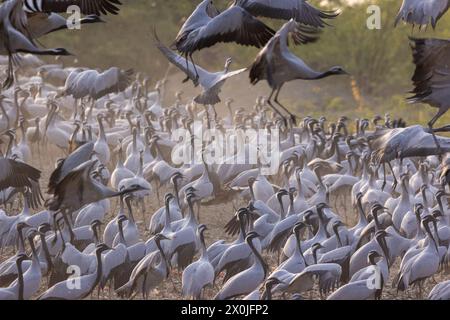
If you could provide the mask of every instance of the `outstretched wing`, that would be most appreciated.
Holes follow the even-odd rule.
[[[93,99],[98,99],[108,94],[113,92],[118,93],[123,91],[130,85],[134,71],[132,69],[124,70],[120,69],[116,67],[112,67],[97,76],[91,89],[90,94]]]
[[[400,20],[402,20],[410,24],[417,25],[426,25],[430,23],[434,29],[438,21],[444,13],[448,10],[449,6],[448,0],[403,0],[402,4],[396,17],[394,25],[397,25]]]
[[[260,48],[264,46],[271,38],[275,32],[263,23],[255,18],[245,10],[238,6],[233,6],[210,20],[207,24],[195,31],[190,33],[185,44],[180,49],[184,52],[191,52],[212,46],[217,43],[222,42],[235,42],[242,45],[253,46]]]
[[[323,19],[332,19],[338,16],[338,13],[334,11],[324,11],[316,8],[304,0],[239,0],[238,5],[242,7],[255,16],[262,16],[277,19],[289,20],[289,19],[294,18],[297,22],[316,27],[323,27],[328,24]]]
[[[323,293],[331,292],[334,288],[338,287],[342,271],[342,269],[340,265],[333,263],[327,263],[325,264],[318,264],[309,266],[305,268],[302,272],[298,274],[293,278],[289,284],[288,291],[294,293],[300,293],[309,290],[313,287],[315,278],[318,278],[319,284],[319,290]]]
[[[271,85],[273,81],[272,82],[271,73],[269,69],[276,63],[276,57],[279,55],[274,55],[274,51],[280,53],[280,37],[277,33],[265,46],[258,54],[250,68],[249,76],[251,84],[255,85],[260,81],[266,79]]]
[[[39,12],[52,13],[50,12],[61,13],[66,13],[69,7],[73,6],[77,6],[82,14],[89,15],[93,14],[98,15],[102,14],[107,15],[108,13],[116,15],[120,11],[119,7],[122,3],[118,0],[24,0],[24,10],[29,13]]]
[[[18,188],[25,187],[32,188],[31,181],[37,182],[40,178],[41,172],[37,169],[25,163],[20,162],[10,159],[0,158],[0,191],[9,187],[13,187]]]
[[[450,105],[450,67],[449,63],[450,59],[450,41],[438,39],[421,39],[411,38],[411,46],[413,54],[413,61],[416,67],[412,80],[415,88],[410,92],[415,95],[408,98],[408,102],[412,103],[421,102],[427,103],[433,106],[437,107]]]
[[[425,131],[423,127],[417,125],[412,127],[383,130],[371,143],[372,148],[374,151],[372,154],[372,161],[376,164],[388,162],[398,158],[415,157],[425,157],[431,155],[438,155],[437,146],[431,133]],[[450,138],[435,136],[441,147],[442,152],[450,152]]]
[[[51,211],[56,211],[62,208],[80,208],[83,204],[83,193],[87,192],[85,187],[87,182],[82,179],[89,173],[96,162],[93,160],[89,160],[75,168],[60,181],[55,188],[53,197],[47,201],[46,205]]]
[[[223,83],[225,81],[230,78],[238,75],[246,71],[247,69],[248,68],[244,68],[237,70],[226,73],[217,78],[215,82],[212,86],[211,89],[215,91],[216,87],[220,87]]]
[[[41,203],[42,196],[39,184],[39,180],[41,175],[41,171],[25,163],[16,161],[11,159],[0,158],[0,191],[9,187],[20,188],[24,188],[28,190],[26,193],[26,200],[29,206],[36,209]]]

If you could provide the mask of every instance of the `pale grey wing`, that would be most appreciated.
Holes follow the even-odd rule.
[[[421,39],[411,38],[411,45],[413,56],[413,61],[416,67],[412,78],[414,89],[410,92],[415,94],[407,99],[410,103],[422,102],[427,103],[435,107],[446,106],[450,105],[450,67],[449,63],[450,59],[450,41],[438,39]]]
[[[198,29],[198,32],[193,32],[189,35],[186,43],[182,51],[191,52],[212,46],[217,43],[222,42],[235,42],[242,45],[253,46],[260,48],[264,46],[272,37],[276,33],[262,22],[258,20],[242,8],[238,6],[233,6],[212,19],[204,26]]]
[[[174,65],[186,74],[192,81],[196,81],[196,74],[192,63],[189,60],[186,64],[186,59],[177,54],[164,45],[158,40],[155,35],[156,41],[155,39],[155,44],[162,54],[166,57],[168,61]],[[200,79],[205,78],[209,73],[198,65],[195,65]]]
[[[323,27],[328,24],[323,19],[331,19],[336,17],[338,13],[331,11],[324,11],[314,7],[306,1],[302,0],[239,0],[237,5],[239,5],[255,16],[261,16],[278,19],[288,20],[292,18],[301,23],[316,27]]]
[[[24,187],[32,188],[31,180],[32,181],[38,182],[42,172],[25,163],[20,162],[10,159],[0,158],[0,191],[9,187],[21,188]]]
[[[430,23],[434,29],[437,22],[446,11],[448,10],[449,4],[448,0],[403,0],[402,4],[396,17],[394,25],[397,25],[400,20],[402,20],[410,24],[417,25],[426,25]]]
[[[65,87],[64,92],[65,90],[65,94],[70,95],[72,94],[72,92],[75,80],[79,73],[83,71],[84,70],[78,69],[74,69],[76,70],[71,71],[68,77],[66,78]]]
[[[66,25],[66,21],[63,17],[56,14],[36,13],[28,16],[28,24],[31,35],[34,38],[38,38],[50,32],[53,30]]]
[[[222,85],[226,80],[230,78],[238,75],[246,71],[247,69],[248,68],[243,68],[241,69],[229,72],[218,77],[216,79],[212,85],[211,89],[215,90],[214,89],[215,86]]]
[[[342,272],[342,269],[340,265],[335,263],[327,263],[325,264],[318,264],[310,266],[304,269],[303,273],[304,272],[310,273],[318,277],[319,283],[319,288],[320,292],[325,293],[329,292],[339,286],[339,284]]]
[[[93,14],[98,15],[102,14],[107,15],[108,13],[116,15],[120,11],[119,7],[122,3],[118,0],[26,0],[24,5],[27,12],[47,12],[66,13],[70,6],[78,6],[80,9],[82,14],[89,15]]]
[[[39,182],[31,180],[30,183],[31,183],[30,192],[27,196],[26,199],[28,204],[31,208],[36,209],[40,207],[41,205],[41,201],[44,200],[40,186]]]
[[[133,270],[130,278],[136,279],[141,275],[142,275],[147,272],[150,268],[154,267],[158,264],[160,263],[162,257],[159,251],[155,251],[148,254],[144,257],[141,260],[136,266]]]
[[[79,208],[81,203],[83,205],[83,199],[84,193],[88,191],[85,187],[85,181],[83,181],[83,176],[87,175],[96,163],[97,162],[93,160],[89,160],[75,168],[70,172],[59,182],[55,188],[54,195],[51,199],[47,200],[46,206],[52,211],[56,211],[63,207],[72,208]]]
[[[222,75],[215,78],[212,83],[205,83],[208,82],[203,80],[204,84],[201,85],[205,88],[204,92],[203,92],[194,98],[195,102],[202,105],[214,105],[221,102],[219,95],[222,87],[226,80],[243,72],[247,70],[246,68],[238,70],[234,71]],[[200,82],[202,82],[202,79],[200,76]],[[211,74],[209,77],[211,78]]]
[[[48,186],[48,193],[53,194],[58,183],[62,181],[63,178],[75,168],[89,160],[91,158],[94,146],[94,142],[89,142],[84,144],[78,148],[73,152],[65,159],[58,163],[58,165],[55,169],[50,176]]]
[[[328,271],[326,272],[320,272],[318,273],[319,279],[319,291],[323,294],[329,293],[339,287],[340,280],[341,276],[341,270],[337,273]]]
[[[112,67],[97,76],[94,81],[93,86],[90,87],[90,94],[94,99],[98,99],[108,94],[113,93],[118,93],[124,91],[130,84],[132,80],[132,76],[134,72],[132,69],[122,70],[116,67]]]
[[[333,263],[327,263],[325,264],[317,264],[306,267],[303,271],[294,277],[289,284],[288,291],[292,293],[300,293],[309,290],[313,287],[315,279],[318,279],[319,283],[319,289],[322,293],[326,293],[332,290],[338,286],[341,277],[342,269],[340,265]]]

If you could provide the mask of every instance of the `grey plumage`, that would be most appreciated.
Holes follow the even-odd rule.
[[[288,20],[292,18],[297,22],[316,27],[323,27],[328,24],[323,19],[332,19],[338,16],[338,13],[334,11],[324,11],[316,8],[304,0],[238,0],[237,4],[245,9],[254,16],[261,16],[278,19]]]
[[[439,151],[440,146],[432,130],[433,126],[439,118],[447,112],[450,107],[449,98],[450,100],[450,94],[448,89],[450,85],[450,68],[448,64],[450,57],[450,41],[439,39],[425,39],[409,38],[413,56],[413,61],[416,67],[412,78],[414,89],[411,91],[414,95],[406,99],[410,103],[426,103],[433,107],[438,108],[438,113],[427,123],[430,129]]]
[[[64,48],[48,49],[40,49],[35,43],[32,38],[30,29],[28,25],[27,16],[23,10],[23,0],[10,0],[3,3],[0,7],[0,54],[6,54],[9,58],[7,77],[3,85],[4,88],[9,88],[12,84],[14,79],[13,74],[13,67],[14,55],[18,53],[30,53],[38,55],[70,55]]]
[[[282,87],[285,83],[296,79],[311,80],[319,79],[333,75],[347,74],[341,67],[333,67],[324,72],[319,72],[312,69],[301,59],[289,51],[288,44],[290,34],[295,44],[305,44],[317,40],[317,33],[316,29],[300,25],[293,18],[289,22],[285,23],[275,35],[258,54],[250,69],[250,82],[255,85],[262,80],[267,80],[268,83],[272,90],[267,102],[283,119],[284,117],[272,103],[272,98],[275,93],[274,102],[284,110],[289,113],[295,123],[295,116],[279,103],[278,98],[279,93]]]
[[[73,169],[85,162],[89,160],[93,154],[94,142],[88,142],[80,147],[69,155],[68,157],[62,160],[57,164],[57,168],[53,171],[49,179],[48,188],[48,193],[53,194],[57,185],[64,179],[66,175],[70,173]]]
[[[66,209],[74,211],[79,209],[85,205],[105,199],[122,195],[132,192],[145,189],[138,185],[133,185],[126,189],[119,191],[115,191],[105,186],[90,175],[94,167],[97,163],[97,160],[90,160],[83,163],[72,170],[55,186],[53,197],[47,200],[46,205],[50,210],[55,211]]]
[[[88,70],[82,71],[78,69],[73,71],[66,80],[65,89],[65,94],[70,95],[77,99],[83,98],[88,96],[94,99],[98,99],[110,93],[117,92],[121,92],[127,88],[131,82],[131,77],[133,73],[133,69],[123,70],[116,67],[112,67],[101,73],[95,70]]]
[[[374,151],[372,155],[372,159],[375,164],[385,163],[399,158],[416,157],[425,157],[431,155],[435,155],[439,154],[438,150],[435,145],[433,136],[429,131],[418,125],[402,128],[380,130],[373,135],[373,139],[371,143],[371,147]],[[436,137],[441,147],[442,152],[450,152],[450,139],[445,137],[437,136]]]
[[[431,24],[434,29],[439,19],[445,14],[449,7],[449,3],[448,0],[403,0],[403,1],[395,20],[395,26],[401,20],[413,25],[419,25],[419,26]]]
[[[231,59],[227,59],[224,71],[213,73],[206,70],[197,65],[196,68],[199,77],[198,81],[203,90],[202,93],[194,98],[194,102],[204,105],[214,105],[220,102],[219,94],[223,85],[227,79],[240,74],[247,70],[245,68],[229,72],[228,69]],[[162,44],[155,34],[155,45],[169,61],[185,73],[193,81],[195,81],[196,77],[194,66],[188,60],[187,66],[184,58],[180,56]]]
[[[9,187],[20,188],[25,188],[29,190],[26,194],[25,199],[30,207],[37,208],[41,202],[42,196],[39,184],[39,180],[41,175],[41,171],[25,163],[10,159],[4,158],[0,158],[0,191]]]
[[[29,13],[40,12],[48,13],[52,12],[61,13],[66,13],[70,6],[77,6],[80,10],[82,14],[90,15],[93,14],[98,16],[102,14],[107,15],[108,13],[114,15],[118,14],[121,3],[119,0],[24,0],[24,10]]]

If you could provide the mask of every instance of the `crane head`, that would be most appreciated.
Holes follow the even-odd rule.
[[[341,66],[334,66],[329,69],[329,73],[335,75],[350,75],[349,73],[344,70]]]

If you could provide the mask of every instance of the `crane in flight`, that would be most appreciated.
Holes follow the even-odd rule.
[[[450,60],[450,40],[438,39],[426,39],[410,38],[410,45],[412,49],[413,61],[416,67],[412,78],[414,89],[410,92],[415,95],[407,98],[408,103],[425,103],[433,107],[438,109],[437,113],[428,123],[429,131],[433,136],[437,148],[436,153],[441,154],[441,147],[438,140],[434,134],[433,127],[437,120],[445,114],[450,109],[450,92],[448,89],[450,85],[450,67],[448,63]]]
[[[348,74],[341,66],[331,67],[328,71],[320,72],[312,69],[300,58],[293,54],[288,47],[288,39],[290,35],[295,44],[304,44],[317,41],[317,29],[301,25],[292,18],[289,22],[285,23],[275,35],[258,54],[250,69],[250,82],[254,85],[263,80],[267,81],[272,90],[267,102],[276,113],[287,123],[286,119],[276,107],[272,104],[272,98],[275,93],[274,102],[290,115],[293,122],[296,123],[296,117],[285,107],[278,101],[279,94],[284,84],[297,79],[308,80],[315,80],[334,75]]]
[[[190,58],[195,74],[194,84],[197,85],[199,77],[198,71],[194,62],[192,56],[195,51],[210,47],[218,43],[223,42],[227,43],[232,42],[247,46],[263,47],[271,38],[275,32],[262,22],[257,19],[244,9],[238,5],[236,0],[228,9],[220,13],[215,7],[212,0],[203,0],[196,8],[181,28],[172,45],[172,47],[180,52],[185,57],[186,63],[186,69],[189,69],[188,61]]]

